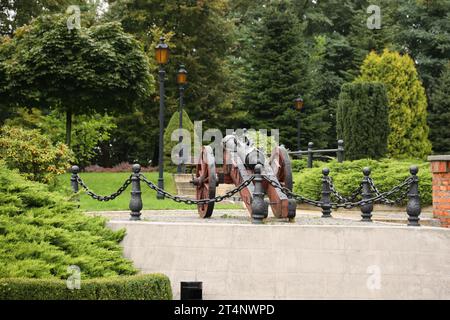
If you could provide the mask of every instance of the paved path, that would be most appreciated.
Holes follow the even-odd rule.
[[[375,224],[379,225],[394,224],[406,224],[407,213],[393,212],[386,212],[374,213],[374,222],[370,223],[360,221],[360,213],[353,211],[347,211],[333,212],[333,218],[321,218],[321,212],[316,210],[297,210],[297,215],[295,221],[290,223],[305,225],[366,225]],[[143,210],[141,218],[146,221],[182,222],[207,223],[229,223],[250,224],[251,220],[247,211],[243,209],[216,209],[210,219],[200,219],[196,210]],[[91,215],[98,215],[103,216],[109,219],[119,220],[123,219],[125,220],[129,218],[129,211],[113,211],[111,212],[87,212]],[[269,209],[269,215],[266,221],[267,224],[285,224],[289,223],[287,219],[275,219]],[[426,212],[421,218],[424,225],[439,226],[439,223],[430,217]]]

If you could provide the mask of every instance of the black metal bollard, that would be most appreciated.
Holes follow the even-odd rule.
[[[408,216],[408,226],[420,226],[419,220],[420,220],[421,207],[419,189],[419,179],[417,176],[418,170],[419,170],[417,166],[410,166],[410,170],[412,181],[409,187],[409,190],[407,195],[408,197],[407,209],[406,209]]]
[[[329,183],[328,176],[330,171],[327,167],[322,170],[323,175],[322,180],[322,186],[321,199],[322,205],[321,203],[322,213],[322,218],[327,218],[332,217],[331,214],[331,189]]]
[[[344,160],[344,141],[342,140],[338,140],[337,157],[337,159],[338,163],[342,163]]]
[[[132,185],[131,197],[129,207],[131,211],[130,216],[130,220],[141,220],[140,215],[141,217],[141,211],[143,207],[142,197],[141,194],[140,179],[139,174],[140,176],[141,166],[138,164],[134,164],[132,168],[133,173],[131,179],[131,187]]]
[[[308,168],[312,168],[313,166],[313,148],[314,144],[313,142],[309,142],[308,144],[307,155],[307,166]]]
[[[71,186],[74,193],[78,193],[79,189],[78,181],[77,178],[79,171],[79,167],[75,165],[71,167],[71,170],[72,174],[70,179],[71,181]]]
[[[262,183],[263,179],[261,174],[262,168],[261,164],[257,164],[254,169],[254,173],[255,177],[253,181],[254,181],[254,185],[253,200],[251,205],[252,207],[252,224],[263,224],[263,219],[267,218],[268,214],[268,204],[264,200],[264,191]]]
[[[71,185],[72,189],[75,194],[79,192],[79,186],[77,177],[80,170],[78,166],[74,165],[71,169],[72,174],[70,179],[71,181]],[[79,196],[77,196],[73,198],[75,202],[79,202],[80,200]],[[80,205],[78,203],[78,209]]]
[[[371,172],[371,170],[369,167],[365,167],[364,169],[363,167],[363,172],[364,176],[361,184],[362,188],[362,198],[363,200],[367,200],[371,198],[372,196],[372,192],[369,181]],[[361,221],[366,222],[372,222],[372,219],[373,203],[367,203],[363,205],[361,205],[361,217],[362,217]]]

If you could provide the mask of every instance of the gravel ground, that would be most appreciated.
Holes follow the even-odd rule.
[[[207,219],[201,219],[196,210],[144,210],[141,217],[144,221],[163,222],[180,222],[199,223],[252,224],[247,210],[215,210],[211,218]],[[289,222],[288,219],[276,219],[269,211],[269,215],[265,222],[267,224],[288,224],[311,225],[398,225],[398,223],[378,222],[369,223],[360,221],[358,214],[353,217],[344,217],[322,218],[320,212],[311,211],[311,212],[297,210],[297,215],[294,222]],[[109,219],[128,219],[130,213],[126,211],[116,211],[112,212],[91,212],[87,214],[105,216]]]

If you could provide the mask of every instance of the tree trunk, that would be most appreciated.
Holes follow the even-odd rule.
[[[66,113],[66,145],[70,147],[71,143],[71,138],[72,120],[72,114],[71,110],[67,110]]]

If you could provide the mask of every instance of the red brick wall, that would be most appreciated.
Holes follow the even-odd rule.
[[[431,169],[433,176],[432,190],[433,200],[433,213],[434,217],[440,219],[442,227],[450,227],[450,160],[447,160],[446,157],[438,158],[434,160],[430,156],[429,160],[431,161]]]

